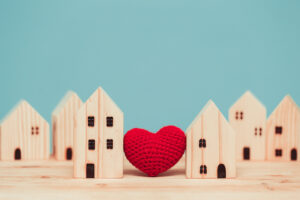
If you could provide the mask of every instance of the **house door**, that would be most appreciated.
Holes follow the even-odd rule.
[[[15,155],[14,153],[15,160],[21,160],[21,151],[18,147],[15,151]]]
[[[248,147],[244,147],[243,152],[243,159],[246,160],[250,160],[250,148]]]
[[[87,164],[86,167],[86,178],[94,178],[94,164]]]
[[[217,177],[220,178],[226,178],[226,169],[224,164],[219,164],[218,166],[217,173]]]
[[[291,150],[291,159],[292,161],[296,161],[297,159],[297,150],[295,148]]]
[[[72,160],[72,148],[67,148],[66,151],[66,159],[68,160]]]

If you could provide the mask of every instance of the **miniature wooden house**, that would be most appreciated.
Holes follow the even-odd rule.
[[[280,103],[269,117],[267,121],[267,160],[274,161],[297,161],[300,159],[297,155],[300,148],[300,113],[299,108],[290,96],[286,96]]]
[[[49,146],[50,140],[49,129],[49,125],[45,119],[26,101],[22,100],[15,106],[12,110],[4,119],[1,123],[0,130],[0,160],[10,161],[15,160],[43,160],[49,158],[50,151]]]
[[[121,178],[123,175],[123,113],[102,88],[98,88],[84,104],[79,110],[77,114],[75,124],[74,147],[74,177],[79,178]]]
[[[187,142],[186,153],[186,178],[232,178],[236,176],[236,164],[235,141],[235,133],[227,121],[214,103],[210,100],[191,124],[186,131]]]
[[[74,128],[74,122],[77,112],[82,105],[83,104],[81,100],[75,92],[69,91],[60,102],[54,110],[52,114],[52,122],[53,144],[53,153],[54,157],[58,160],[72,160],[73,152],[73,144],[74,138],[73,140]]]
[[[237,159],[238,161],[245,160],[250,160],[261,161],[266,160],[266,112],[266,108],[251,92],[247,91],[243,96],[238,99],[235,103],[229,110],[229,120],[230,124],[235,131],[236,135],[236,147]]]

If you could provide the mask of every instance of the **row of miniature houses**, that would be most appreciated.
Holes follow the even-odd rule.
[[[297,160],[297,150],[300,144],[300,117],[299,108],[289,96],[285,97],[266,122],[266,109],[250,92],[246,92],[229,110],[229,124],[214,103],[210,100],[186,131],[187,140],[186,159],[186,177],[191,178],[225,178],[235,177],[236,171],[235,164],[237,160]],[[53,153],[57,160],[74,160],[74,177],[85,178],[120,178],[123,174],[123,113],[102,88],[98,88],[84,104],[75,92],[68,92],[52,113]],[[49,158],[49,146],[50,136],[48,123],[25,101],[21,101],[0,124],[0,160],[36,160]]]

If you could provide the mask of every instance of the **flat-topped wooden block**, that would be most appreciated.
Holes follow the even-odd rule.
[[[227,121],[214,103],[210,100],[204,107],[191,124],[186,131],[186,178],[234,178],[236,175],[236,163],[235,140],[235,133]]]
[[[230,124],[236,133],[236,146],[237,160],[240,161],[244,160],[257,161],[262,161],[266,160],[266,109],[264,105],[249,91],[247,91],[239,98],[229,110],[228,118]]]
[[[247,162],[237,163],[237,177],[234,179],[186,179],[185,174],[185,163],[184,158],[181,161],[168,171],[156,177],[148,177],[136,169],[125,159],[124,166],[124,179],[73,179],[73,171],[72,162],[51,160],[47,161],[9,162],[0,162],[0,199],[5,199],[9,200],[16,199],[41,199],[45,200],[70,199],[74,200],[91,199],[103,199],[108,200],[115,199],[122,200],[142,198],[143,200],[164,199],[189,199],[193,200],[206,199],[239,200],[243,199],[280,200],[285,199],[298,200],[300,197],[300,164],[296,162]]]
[[[18,103],[6,117],[1,121],[0,130],[0,160],[10,161],[17,160],[44,160],[49,158],[50,150],[50,143],[49,124],[27,101],[23,100]]]
[[[63,98],[57,106],[52,113],[52,121],[53,149],[53,153],[54,157],[58,160],[72,160],[73,154],[73,145],[74,137],[73,139],[74,131],[74,122],[77,112],[82,105],[83,104],[81,100],[77,94],[73,91],[69,91]]]

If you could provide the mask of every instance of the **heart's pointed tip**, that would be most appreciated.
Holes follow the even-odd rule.
[[[146,174],[150,177],[155,177],[160,173],[154,173],[156,174],[150,173]]]

